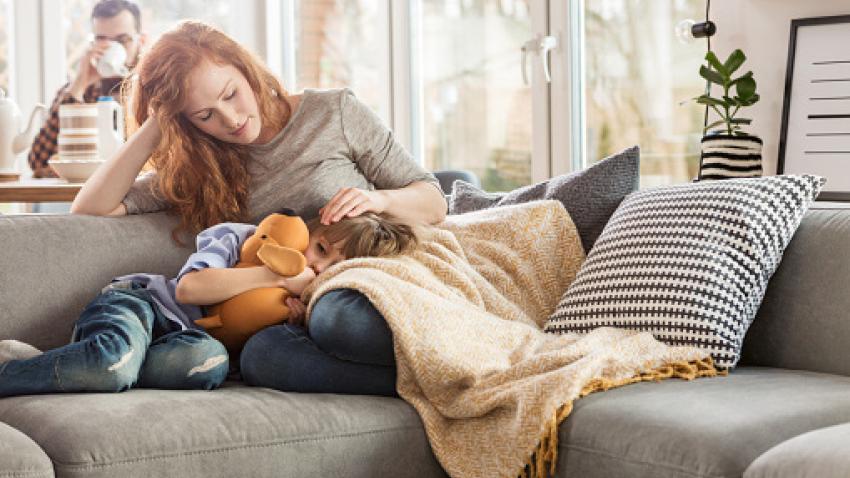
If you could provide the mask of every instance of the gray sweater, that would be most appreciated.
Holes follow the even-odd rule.
[[[369,190],[402,188],[416,181],[427,181],[440,188],[435,177],[414,161],[410,155],[394,138],[393,134],[374,112],[359,100],[347,89],[305,90],[298,108],[283,129],[268,144],[252,146],[248,170],[250,175],[248,209],[253,222],[257,222],[269,214],[288,207],[306,219],[317,216],[319,211],[340,188],[351,187]],[[129,214],[134,214],[166,210],[169,204],[157,195],[155,172],[150,172],[137,179],[123,200]]]

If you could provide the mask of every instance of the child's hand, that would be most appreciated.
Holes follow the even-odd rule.
[[[289,309],[289,315],[287,318],[287,323],[293,325],[303,326],[306,318],[306,306],[299,298],[293,297],[288,297],[285,301],[287,306]]]
[[[303,291],[316,277],[316,275],[312,268],[306,267],[301,273],[295,276],[291,277],[282,278],[279,283],[279,286],[284,288],[294,295],[300,295]]]

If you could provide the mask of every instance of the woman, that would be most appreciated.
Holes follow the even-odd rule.
[[[181,217],[176,232],[197,232],[215,223],[255,221],[274,211],[289,207],[306,218],[319,216],[323,225],[368,212],[389,214],[410,222],[438,223],[445,217],[446,203],[436,178],[415,163],[373,112],[346,90],[310,91],[291,96],[261,62],[227,35],[203,23],[187,20],[162,36],[142,58],[130,85],[128,124],[135,132],[115,155],[106,161],[84,185],[71,207],[72,214],[119,215],[169,210]],[[252,384],[302,391],[393,394],[395,374],[392,361],[392,343],[386,323],[365,297],[354,291],[344,290],[324,295],[314,308],[309,328],[317,342],[313,344],[303,329],[286,325],[267,328],[247,344],[242,357],[243,375]],[[297,345],[304,346],[301,357],[309,356],[309,373],[264,373],[257,360],[283,366],[297,361]],[[137,180],[136,176],[149,161],[153,170]],[[363,377],[340,384],[336,379],[353,376]]]

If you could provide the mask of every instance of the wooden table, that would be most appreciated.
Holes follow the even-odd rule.
[[[71,202],[75,197],[82,187],[83,183],[69,183],[63,179],[53,178],[36,179],[28,178],[12,181],[0,182],[0,202],[11,203],[9,202],[22,203],[53,202]]]

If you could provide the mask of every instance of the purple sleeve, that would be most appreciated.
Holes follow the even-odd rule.
[[[250,224],[232,223],[223,223],[210,227],[197,235],[197,251],[190,256],[176,278],[177,282],[187,273],[207,268],[229,268],[238,263],[241,245],[256,230],[256,226]]]

